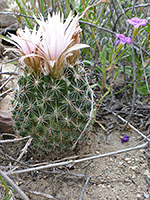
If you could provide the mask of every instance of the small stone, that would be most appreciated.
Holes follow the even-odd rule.
[[[129,158],[128,157],[123,160],[128,161],[131,159]]]
[[[149,170],[145,170],[144,175],[147,175],[148,178],[150,178],[150,174]]]
[[[125,162],[121,161],[120,160],[119,165],[123,165],[123,163]]]
[[[96,154],[100,154],[100,152],[98,151],[96,151]]]
[[[139,163],[144,164],[144,161],[142,160],[139,161],[141,162]]]
[[[126,162],[129,164],[131,164],[133,162],[130,160]]]
[[[133,166],[131,168],[134,172],[137,168],[138,170],[138,166]]]
[[[11,113],[4,113],[0,112],[0,132],[5,133],[14,133],[13,126],[13,119],[11,117]]]
[[[137,194],[136,198],[137,196],[137,198],[141,197],[141,194]]]
[[[144,192],[144,196],[147,200],[149,198],[149,194],[148,194]]]
[[[143,149],[138,150],[142,153],[144,153],[146,151]]]
[[[132,179],[135,179],[136,177],[136,175],[134,173],[132,176]]]

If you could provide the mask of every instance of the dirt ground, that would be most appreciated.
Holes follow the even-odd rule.
[[[150,195],[149,186],[147,182],[145,177],[150,177],[147,161],[144,155],[144,150],[139,150],[132,152],[124,153],[120,155],[111,156],[111,157],[102,158],[92,161],[84,162],[79,164],[72,167],[72,169],[66,168],[58,168],[51,170],[51,169],[44,172],[40,172],[36,173],[33,177],[28,174],[20,176],[23,182],[20,186],[29,190],[42,192],[50,194],[58,199],[64,200],[68,200],[72,199],[75,200],[79,199],[90,200],[135,200],[150,199]],[[93,138],[88,141],[88,145],[83,147],[77,155],[91,154],[89,155],[101,154],[114,151],[125,148],[131,147],[139,142],[138,135],[131,131],[127,134],[131,137],[130,138],[129,142],[122,144],[120,141],[120,134],[118,131],[112,132],[107,138],[101,130],[95,130],[91,136]],[[38,198],[32,195],[31,198],[32,200],[36,200]]]

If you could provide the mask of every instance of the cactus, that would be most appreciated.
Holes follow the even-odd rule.
[[[13,102],[14,111],[13,112],[14,128],[16,132],[20,135],[25,136],[30,135],[33,137],[32,146],[34,150],[39,150],[47,153],[51,152],[63,152],[70,151],[73,146],[81,135],[80,141],[84,140],[91,130],[91,121],[93,106],[92,92],[87,82],[86,75],[82,68],[82,72],[79,66],[78,69],[72,68],[67,69],[63,76],[58,79],[54,79],[49,75],[39,74],[38,77],[34,74],[29,74],[25,71],[25,75],[20,77],[18,81],[19,89],[16,93]]]
[[[61,54],[55,51],[54,57],[58,57],[53,59],[53,54],[50,50],[49,44],[47,40],[47,31],[53,27],[56,32],[56,27],[54,27],[49,23],[42,20],[37,20],[40,26],[37,32],[35,28],[31,34],[27,28],[23,31],[19,31],[18,36],[11,35],[10,38],[15,42],[19,43],[17,51],[21,54],[21,58],[24,62],[25,66],[23,75],[21,75],[18,81],[18,88],[15,93],[12,103],[14,109],[12,115],[14,122],[14,129],[19,135],[24,136],[31,135],[33,139],[31,145],[32,151],[37,152],[51,153],[52,156],[59,154],[63,155],[64,152],[69,152],[75,148],[80,143],[85,140],[86,136],[90,133],[92,127],[93,115],[93,93],[88,83],[86,72],[82,66],[75,63],[79,53],[79,49],[82,48],[87,47],[87,45],[79,44],[79,34],[81,30],[79,26],[77,17],[73,19],[70,14],[70,19],[65,21],[65,25],[60,19],[60,29],[64,25],[63,30],[66,38],[64,45],[68,44],[63,48],[59,46],[57,38],[55,44],[62,48]],[[74,26],[73,34],[69,35]],[[54,18],[59,18],[58,15],[54,15]],[[41,41],[40,32],[42,32],[42,39]],[[34,37],[34,43],[33,45],[32,36]],[[27,45],[27,51],[24,49]],[[49,21],[53,19],[49,17]],[[25,40],[25,36],[29,37]],[[70,37],[70,42],[67,38]],[[22,38],[22,43],[19,42]],[[57,48],[53,50],[59,50]],[[67,27],[71,26],[70,29]]]

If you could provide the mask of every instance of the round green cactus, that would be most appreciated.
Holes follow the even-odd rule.
[[[26,71],[24,75],[19,78],[18,83],[19,88],[16,92],[13,102],[14,112],[13,110],[14,129],[19,135],[24,136],[31,135],[33,138],[31,146],[35,152],[40,151],[48,153],[57,153],[70,152],[76,145],[79,141],[83,141],[90,132],[92,127],[93,117],[93,93],[88,83],[85,71],[79,66],[76,68],[68,68],[60,79],[55,79],[49,75],[45,75],[41,73],[37,75],[34,73],[31,74]]]

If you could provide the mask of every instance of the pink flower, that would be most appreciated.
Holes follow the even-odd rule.
[[[126,35],[120,34],[116,34],[116,36],[120,39],[120,43],[123,44],[127,43],[132,44],[133,43],[131,38],[129,37],[124,36]],[[118,40],[114,43],[117,44],[118,44]]]
[[[139,28],[140,24],[142,26],[144,26],[149,22],[145,19],[141,19],[137,17],[136,17],[126,20],[130,23],[129,24],[133,25],[136,29]]]
[[[17,36],[13,34],[9,34],[8,38],[10,39],[9,42],[15,45],[18,48],[9,48],[5,51],[12,51],[17,52],[21,55],[21,59],[19,60],[23,60],[27,67],[28,67],[29,71],[34,70],[32,71],[38,72],[40,67],[40,60],[42,59],[37,56],[38,52],[38,47],[40,43],[41,37],[41,33],[40,28],[37,32],[36,29],[36,27],[33,28],[33,30],[29,30],[26,26],[24,30],[20,29],[17,30]]]
[[[9,38],[13,41],[10,42],[12,43],[18,48],[18,52],[19,52],[23,55],[28,55],[35,52],[35,50],[37,47],[38,44],[39,46],[41,35],[40,28],[37,32],[36,29],[36,27],[33,28],[35,29],[31,30],[33,31],[29,30],[26,26],[24,30],[20,29],[17,30],[17,36],[13,34],[12,35],[11,33]]]
[[[41,51],[41,56],[42,56],[44,60],[44,64],[43,68],[46,74],[47,73],[51,73],[53,77],[57,77],[61,76],[67,63],[68,59],[72,57],[73,62],[75,62],[77,58],[77,56],[73,57],[74,55],[79,49],[89,47],[88,45],[79,43],[79,34],[81,31],[81,29],[78,22],[78,17],[77,15],[74,19],[71,13],[69,15],[64,24],[63,21],[63,14],[61,18],[60,13],[54,14],[53,15],[53,16],[48,15],[48,18],[46,22],[42,16],[40,20],[36,19],[37,23],[39,24],[42,31],[42,39],[40,47]]]
[[[60,77],[63,73],[65,68],[70,64],[74,64],[78,57],[79,53],[79,49],[89,47],[88,45],[84,44],[80,44],[79,35],[81,31],[79,24],[79,19],[78,15],[74,18],[71,13],[70,13],[64,24],[63,13],[61,18],[59,13],[52,15],[52,17],[48,14],[48,19],[45,21],[42,15],[40,20],[35,17],[36,21],[39,25],[38,31],[35,26],[33,30],[29,30],[26,26],[25,29],[26,30],[18,29],[17,36],[12,34],[9,35],[9,39],[11,40],[11,43],[15,45],[18,49],[8,49],[9,50],[18,51],[21,56],[21,60],[23,60],[30,72],[30,67],[34,72],[38,73],[40,70],[44,72],[44,74],[51,74],[55,78]]]

